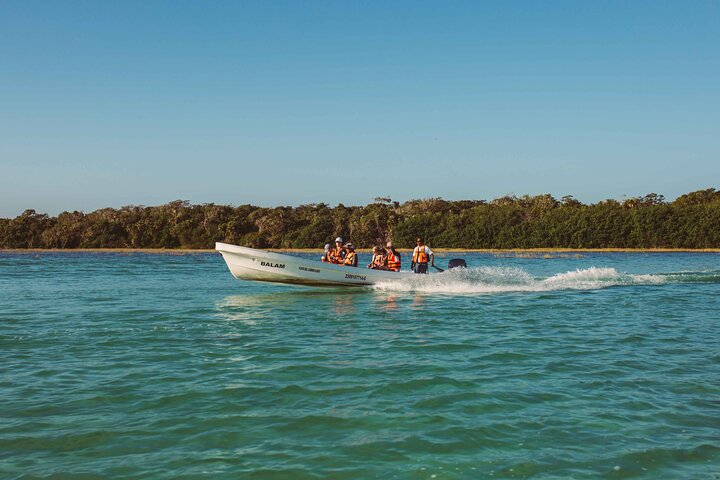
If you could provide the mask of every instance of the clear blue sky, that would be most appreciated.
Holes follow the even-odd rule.
[[[380,194],[402,202],[411,198],[490,199],[509,193],[571,195],[585,202],[657,192],[671,198],[689,191],[720,185],[720,1],[518,2],[372,2],[368,1],[284,2],[83,1],[49,2],[0,1],[0,216],[15,216],[27,208],[50,213],[137,204],[153,205],[175,200],[271,206],[320,202],[364,205]]]

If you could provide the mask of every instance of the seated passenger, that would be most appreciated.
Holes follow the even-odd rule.
[[[343,261],[342,260],[342,265],[356,267],[358,266],[358,258],[353,245],[348,242],[344,247],[347,251]]]
[[[380,253],[379,251],[379,247],[375,246],[374,248],[373,246],[373,253],[371,261],[367,266],[367,268],[375,268],[376,262],[377,264],[376,260]]]
[[[387,270],[386,264],[387,260],[384,249],[377,246],[373,248],[373,256],[370,264],[368,264],[368,268],[375,269],[383,270]]]
[[[400,271],[401,267],[401,258],[400,253],[395,250],[393,243],[389,241],[387,244],[387,254],[386,261],[387,269],[391,271]]]
[[[330,259],[331,263],[338,264],[343,264],[347,251],[345,247],[343,247],[342,240],[341,236],[335,239],[335,248],[331,250],[331,254]]]
[[[324,252],[321,258],[321,261],[325,263],[329,263],[331,262],[330,258],[331,254],[331,246],[330,244],[326,244],[324,248]]]

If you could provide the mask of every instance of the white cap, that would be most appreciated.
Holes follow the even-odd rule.
[[[330,244],[326,244],[324,247],[324,249],[325,251],[329,251],[331,246]]]
[[[337,237],[335,240],[335,242],[338,242],[342,243],[343,241],[342,237]]]

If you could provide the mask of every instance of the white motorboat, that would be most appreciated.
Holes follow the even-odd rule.
[[[218,242],[215,247],[222,255],[229,269],[235,278],[248,280],[317,286],[365,286],[386,281],[399,280],[414,275],[410,272],[397,272],[344,266],[317,261],[295,256],[244,247]]]

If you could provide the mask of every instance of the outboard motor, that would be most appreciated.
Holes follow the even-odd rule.
[[[452,269],[460,267],[465,268],[467,268],[466,260],[462,259],[450,259],[448,265],[448,269]]]

